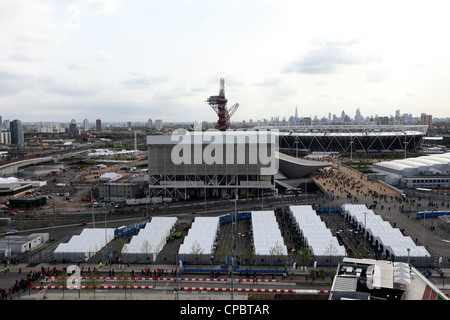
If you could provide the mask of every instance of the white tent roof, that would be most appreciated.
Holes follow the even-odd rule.
[[[96,229],[92,228],[85,228],[80,235],[76,235],[71,238],[68,243],[60,243],[53,253],[96,253],[109,242],[114,239],[114,229],[110,228],[100,228]]]
[[[280,247],[282,251],[282,254],[287,256],[287,250],[276,220],[275,215],[273,211],[252,211],[251,216],[255,253],[258,255],[271,255],[271,251],[275,248]]]
[[[330,230],[326,228],[326,226],[310,205],[302,205],[300,206],[290,206],[290,209],[295,222],[296,222],[300,231],[305,238],[313,254],[317,255],[334,256],[346,256],[345,248],[339,244],[338,240],[333,236]]]
[[[358,225],[364,228],[365,224],[367,232],[387,250],[392,254],[399,257],[408,255],[408,249],[410,249],[409,256],[422,257],[431,256],[424,247],[416,245],[413,240],[409,237],[404,236],[398,228],[392,228],[389,222],[382,220],[380,216],[375,215],[373,211],[368,209],[365,205],[345,204],[343,206],[344,214],[351,215]]]
[[[179,250],[179,254],[192,254],[194,246],[199,246],[200,251],[204,254],[210,255],[213,253],[214,245],[215,240],[217,235],[217,231],[219,226],[219,217],[196,217],[187,236],[185,238],[183,244],[181,244]]]
[[[141,254],[139,253],[150,254],[158,254],[161,250],[166,242],[166,238],[170,235],[171,230],[177,221],[177,217],[153,217],[150,223],[147,223],[144,228],[140,230],[138,234],[131,239],[130,243],[124,245],[123,252],[128,253],[134,253]]]

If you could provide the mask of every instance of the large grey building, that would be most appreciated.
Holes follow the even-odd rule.
[[[327,167],[328,163],[316,161],[306,161],[278,154],[278,133],[267,131],[195,131],[169,135],[153,135],[147,136],[147,141],[149,158],[148,173],[150,177],[149,187],[152,196],[157,195],[182,199],[201,197],[236,197],[261,196],[268,193],[277,194],[276,175],[280,173],[285,178],[299,178],[318,168]],[[289,172],[281,172],[284,168]]]

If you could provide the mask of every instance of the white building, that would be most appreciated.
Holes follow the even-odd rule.
[[[157,130],[161,130],[163,127],[163,123],[161,119],[156,119],[155,122],[155,127]]]
[[[83,130],[85,131],[89,131],[89,121],[86,119],[84,119],[83,122]]]
[[[382,174],[385,176],[385,182],[392,185],[402,185],[403,187],[414,188],[420,187],[431,188],[450,188],[450,177],[448,176],[450,171],[450,153],[445,153],[412,158],[383,162],[373,164],[372,169],[374,172]]]

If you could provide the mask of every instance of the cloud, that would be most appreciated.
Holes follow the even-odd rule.
[[[95,61],[99,63],[103,63],[112,61],[113,60],[111,56],[107,53],[103,51],[98,51],[96,58],[95,56]]]
[[[37,54],[35,53],[31,54],[28,52],[14,52],[9,55],[11,60],[21,62],[32,62],[41,60],[41,57]]]
[[[22,91],[22,86],[16,82],[14,81],[12,81],[0,79],[0,96],[14,95]]]
[[[281,84],[281,80],[278,78],[267,78],[263,80],[258,82],[254,83],[255,86],[267,87],[280,85]]]
[[[66,65],[67,69],[72,70],[79,70],[77,71],[84,70],[88,70],[93,68],[93,66],[89,64],[85,63],[77,62],[71,62],[73,63],[69,63]]]
[[[2,68],[0,71],[0,95],[4,96],[7,95],[14,95],[19,93],[26,89],[30,88],[30,78],[34,78],[30,74],[21,72],[13,71]]]
[[[390,71],[386,69],[377,69],[373,70],[368,70],[366,73],[365,81],[369,83],[377,83],[385,81],[390,79],[391,77],[391,71]]]
[[[285,68],[284,73],[294,72],[302,74],[329,74],[336,73],[342,66],[357,65],[367,63],[370,59],[366,57],[359,56],[351,52],[348,48],[358,43],[357,39],[345,42],[332,41],[328,41],[316,38],[311,41],[314,47],[308,51],[305,55]]]
[[[141,89],[148,88],[153,85],[164,82],[167,80],[166,78],[161,76],[157,76],[151,77],[143,73],[139,72],[134,72],[130,74],[128,78],[122,81],[121,82],[125,89]]]
[[[60,82],[56,83],[52,82],[46,86],[45,90],[47,93],[65,96],[77,97],[78,96],[89,96],[94,95],[100,92],[100,87],[91,84],[81,85],[74,83],[65,82],[65,83]]]
[[[109,14],[118,13],[118,8],[116,0],[65,0],[64,2],[68,5],[71,10],[79,10],[83,13],[92,15]]]

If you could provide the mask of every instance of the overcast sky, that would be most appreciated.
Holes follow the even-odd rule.
[[[393,116],[396,110],[418,116],[423,112],[439,117],[450,117],[450,25],[448,1],[415,1],[271,0],[0,0],[0,115],[5,119],[28,121],[57,121],[64,122],[88,120],[145,122],[149,118],[166,121],[216,121],[217,117],[206,101],[209,96],[218,94],[220,77],[225,78],[225,91],[229,107],[238,102],[240,106],[232,119],[243,120],[293,116],[297,105],[300,117],[328,117],[328,113],[340,115],[343,110],[353,118],[358,107],[363,115]]]

